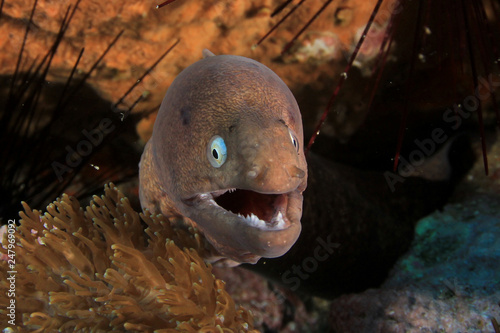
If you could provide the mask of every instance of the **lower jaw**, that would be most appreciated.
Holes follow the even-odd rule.
[[[218,253],[213,257],[220,261],[224,257],[239,263],[255,263],[262,257],[272,258],[281,256],[287,252],[296,241],[301,230],[300,221],[300,216],[289,216],[290,213],[296,213],[292,206],[298,204],[297,200],[301,197],[301,192],[291,192],[286,194],[274,195],[273,203],[279,203],[278,207],[270,207],[269,211],[273,211],[268,215],[277,215],[280,211],[286,218],[286,224],[278,229],[273,223],[265,222],[261,228],[250,225],[246,219],[222,207],[216,203],[217,198],[213,199],[211,194],[201,195],[186,201],[186,216],[190,218]]]

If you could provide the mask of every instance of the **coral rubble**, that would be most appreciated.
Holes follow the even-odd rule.
[[[237,308],[225,289],[224,282],[214,277],[210,265],[206,265],[198,254],[204,251],[204,243],[195,230],[180,230],[173,228],[165,217],[137,213],[131,208],[128,199],[111,183],[101,197],[95,196],[89,206],[84,210],[75,198],[64,195],[48,206],[46,214],[32,209],[24,202],[25,212],[21,212],[21,221],[14,234],[15,238],[15,268],[10,267],[7,236],[3,235],[0,266],[0,311],[2,327],[10,327],[16,332],[87,331],[99,331],[174,332],[254,332],[251,313],[241,307]],[[6,311],[11,299],[15,299],[16,309],[16,326],[8,325]],[[9,277],[13,269],[15,273],[15,298],[8,296],[7,292],[10,287]],[[145,232],[141,219],[148,225]]]

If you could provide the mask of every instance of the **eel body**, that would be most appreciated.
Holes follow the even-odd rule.
[[[248,263],[257,265],[244,265],[290,287],[325,297],[333,297],[342,293],[360,290],[381,283],[399,256],[407,250],[413,236],[415,222],[444,203],[450,192],[448,179],[430,181],[422,178],[409,177],[394,192],[381,173],[360,171],[308,153],[307,166],[303,148],[303,134],[300,111],[290,90],[276,74],[260,63],[243,57],[222,55],[206,57],[187,68],[174,80],[163,101],[155,123],[152,137],[146,146],[140,165],[140,197],[143,208],[170,216],[184,216],[187,223],[200,229],[213,247],[212,261],[220,260],[230,264]]]

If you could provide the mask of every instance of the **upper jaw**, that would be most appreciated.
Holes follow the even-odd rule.
[[[268,194],[247,190],[229,188],[210,192],[197,194],[182,200],[185,206],[185,215],[195,222],[204,235],[221,255],[238,262],[245,262],[254,263],[261,257],[278,257],[287,252],[297,239],[301,229],[300,220],[302,212],[302,188],[297,188],[289,192]]]

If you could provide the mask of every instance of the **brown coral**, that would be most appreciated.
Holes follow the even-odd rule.
[[[111,184],[105,187],[105,195],[99,197],[95,196],[84,212],[75,198],[64,195],[48,206],[46,214],[32,209],[24,202],[25,212],[21,212],[21,222],[15,233],[16,242],[15,291],[17,326],[2,322],[2,327],[10,326],[20,332],[29,331],[39,332],[84,330],[103,331],[177,332],[247,332],[253,329],[251,313],[242,308],[236,308],[234,302],[225,290],[223,282],[212,275],[211,266],[205,264],[198,253],[205,247],[196,230],[183,231],[172,228],[169,220],[160,215],[139,214],[132,209],[127,198]],[[9,320],[5,313],[10,300],[7,294],[9,283],[6,279],[12,269],[6,261],[0,261],[0,310],[2,321]],[[7,239],[4,235],[3,246],[0,250],[3,258],[7,257]],[[145,232],[141,222],[141,218],[148,226]],[[186,246],[182,250],[178,244]]]

